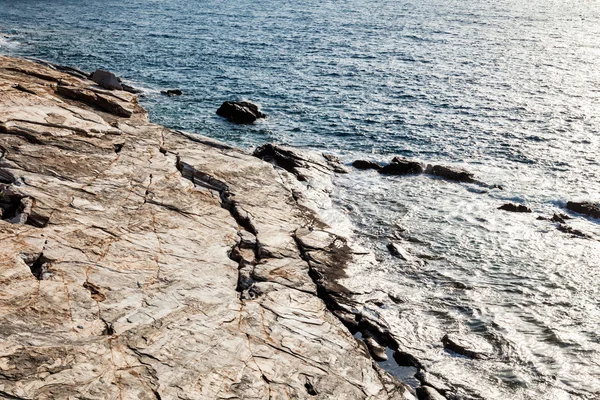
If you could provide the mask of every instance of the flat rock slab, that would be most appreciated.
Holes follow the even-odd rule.
[[[103,91],[89,81],[23,60],[0,56],[0,177],[7,200],[0,225],[0,397],[31,399],[201,399],[234,398],[257,399],[282,398],[361,399],[414,398],[404,386],[381,370],[319,297],[296,239],[300,231],[315,261],[334,267],[323,250],[332,238],[327,233],[309,234],[315,223],[323,233],[327,228],[307,207],[299,207],[288,183],[296,178],[255,157],[212,140],[150,124],[134,95],[121,91]],[[242,270],[247,270],[254,298],[249,298],[235,290]],[[46,224],[34,225],[45,217]]]

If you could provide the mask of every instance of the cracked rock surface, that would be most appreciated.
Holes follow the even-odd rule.
[[[51,67],[9,57],[0,57],[0,397],[15,399],[269,399],[288,398],[365,399],[414,399],[407,388],[379,368],[362,346],[319,297],[319,291],[333,296],[338,288],[334,281],[325,282],[326,277],[340,273],[353,256],[309,207],[299,205],[293,175],[255,157],[198,135],[187,134],[151,124],[132,93],[104,89]]]

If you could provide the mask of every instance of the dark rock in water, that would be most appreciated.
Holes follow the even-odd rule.
[[[414,367],[420,369],[422,368],[422,364],[417,358],[412,355],[404,351],[396,350],[393,355],[394,359],[399,366],[403,366]]]
[[[264,118],[267,116],[258,110],[258,106],[249,102],[232,102],[228,101],[223,103],[216,113],[230,121],[237,124],[250,124],[260,118]]]
[[[566,208],[570,210],[582,214],[590,216],[594,218],[600,219],[600,204],[593,203],[589,202],[567,202]]]
[[[379,163],[371,161],[361,160],[357,160],[352,163],[352,167],[359,169],[373,169],[380,170],[382,167]]]
[[[385,361],[389,359],[386,353],[386,347],[381,346],[373,337],[369,336],[364,338],[366,344],[372,357],[377,361]]]
[[[573,218],[563,213],[554,213],[552,219],[551,217],[550,221],[555,222],[561,223],[565,223],[566,220],[569,220]]]
[[[394,175],[416,174],[423,173],[424,169],[422,164],[418,162],[408,160],[403,158],[395,157],[392,161],[392,163],[385,166],[378,171],[383,174]]]
[[[591,236],[577,229],[571,227],[565,224],[560,223],[557,225],[557,229],[562,232],[573,235],[574,236],[584,238],[591,238]]]
[[[169,89],[171,90],[161,91],[161,95],[162,94],[166,95],[170,97],[176,96],[180,96],[183,95],[183,92],[179,89]]]
[[[479,340],[477,343],[464,337],[459,337],[453,334],[446,334],[442,339],[442,343],[446,349],[458,354],[475,359],[487,359],[490,357],[492,350],[489,344],[483,342],[479,343]]]
[[[419,400],[445,400],[447,399],[438,392],[438,391],[433,388],[429,386],[421,386],[417,388],[416,389],[416,393]]]
[[[91,76],[91,80],[93,81],[101,87],[106,89],[113,90],[123,90],[122,84],[116,76],[112,73],[101,69],[97,69]]]
[[[450,180],[459,182],[472,183],[478,183],[475,179],[473,174],[465,170],[452,167],[448,167],[439,165],[435,165],[427,168],[426,172],[431,174],[437,176]]]
[[[530,208],[523,205],[519,205],[511,203],[506,203],[498,208],[498,209],[511,212],[526,213],[531,213],[532,211]]]

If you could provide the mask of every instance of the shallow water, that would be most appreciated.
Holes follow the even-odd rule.
[[[365,272],[371,285],[402,299],[401,303],[390,302],[383,314],[434,373],[461,387],[467,395],[501,399],[512,398],[553,399],[596,398],[600,393],[600,223],[577,215],[569,224],[591,235],[594,239],[576,239],[558,231],[552,223],[535,219],[561,210],[567,200],[600,200],[600,3],[589,1],[422,1],[284,2],[143,0],[90,2],[67,0],[19,2],[0,0],[0,53],[32,56],[89,70],[108,68],[146,91],[142,101],[155,122],[211,136],[242,147],[272,141],[336,153],[346,162],[360,157],[389,161],[394,155],[466,167],[485,182],[503,185],[504,191],[453,183],[421,176],[397,178],[356,171],[336,179],[335,203],[355,221],[357,235],[366,247],[374,248],[381,263],[376,270]],[[493,345],[495,356],[491,361],[471,361],[443,351],[439,341],[446,332],[461,332],[482,338]],[[270,118],[252,126],[235,127],[213,114],[222,100],[247,99],[260,103]],[[415,260],[406,264],[390,257],[384,246],[394,234]],[[535,214],[511,214],[496,209],[507,201],[529,204]],[[159,94],[162,89],[181,88],[185,95],[171,99]]]

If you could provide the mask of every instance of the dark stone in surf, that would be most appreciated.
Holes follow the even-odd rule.
[[[369,169],[373,169],[380,170],[382,167],[379,163],[371,161],[361,160],[357,160],[352,163],[353,168],[364,170]]]
[[[498,208],[499,210],[510,211],[508,212],[527,213],[531,213],[532,211],[530,208],[523,205],[519,205],[511,203],[506,203]]]
[[[223,103],[216,113],[220,116],[225,118],[229,121],[238,124],[250,124],[256,121],[257,119],[266,117],[266,115],[259,111],[258,106],[249,102],[232,102],[228,101]]]
[[[183,95],[183,92],[179,89],[169,89],[171,90],[161,91],[161,94],[167,95],[168,97],[179,96]]]
[[[379,170],[380,173],[390,175],[397,175],[416,174],[423,173],[424,169],[422,164],[418,162],[408,160],[404,158],[394,157],[391,163],[385,166]]]
[[[564,233],[570,234],[576,237],[587,238],[591,238],[591,236],[577,229],[571,227],[565,224],[560,223],[556,226],[558,230]]]
[[[101,69],[97,69],[91,76],[91,80],[93,81],[101,87],[105,89],[112,90],[123,90],[122,84],[116,76],[112,73]]]
[[[464,337],[459,337],[453,334],[446,334],[442,339],[442,343],[445,349],[449,350],[457,354],[465,356],[474,359],[488,359],[490,356],[491,350],[481,349],[477,347],[482,347],[482,344],[476,343]]]
[[[597,219],[600,219],[600,204],[593,203],[589,202],[568,202],[566,206],[569,210],[582,214],[590,216]]]
[[[437,176],[453,181],[469,183],[478,183],[475,179],[473,174],[465,170],[457,168],[438,165],[431,166],[433,167],[428,166],[426,172],[431,174]]]

